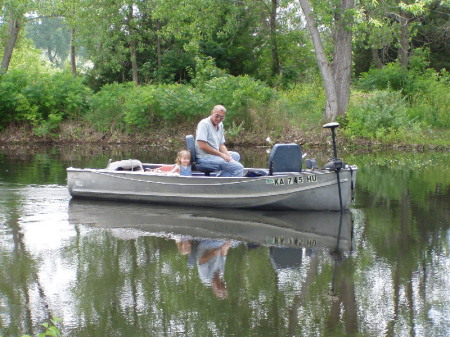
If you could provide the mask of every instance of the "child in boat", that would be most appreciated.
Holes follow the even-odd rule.
[[[182,150],[178,152],[175,166],[173,168],[168,174],[178,174],[182,176],[188,176],[192,175],[192,170],[190,162],[191,158],[191,154],[189,150]]]

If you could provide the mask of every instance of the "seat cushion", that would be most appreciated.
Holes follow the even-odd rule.
[[[269,167],[272,172],[300,172],[302,164],[302,155],[301,150],[299,145],[293,143],[291,144],[277,144],[273,147],[269,157]]]

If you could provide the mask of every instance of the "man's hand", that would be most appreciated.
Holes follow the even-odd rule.
[[[220,157],[221,155],[221,159],[222,157],[225,161],[229,162],[233,160],[233,159],[229,154],[221,153]]]
[[[207,153],[221,157],[223,159],[228,162],[232,161],[233,159],[228,152],[226,146],[223,144],[221,144],[219,150],[217,150],[204,141],[197,141],[199,145],[200,149],[201,149]]]

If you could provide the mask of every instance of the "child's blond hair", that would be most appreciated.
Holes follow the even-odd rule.
[[[181,150],[177,153],[176,164],[181,165],[181,158],[185,156],[191,157],[191,154],[189,150]]]

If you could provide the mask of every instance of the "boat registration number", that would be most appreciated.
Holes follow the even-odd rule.
[[[306,176],[301,176],[285,177],[266,179],[266,184],[272,184],[276,186],[289,185],[300,184],[305,183],[316,182],[317,180],[317,175],[308,175]]]
[[[310,246],[312,247],[317,246],[317,241],[314,239],[306,239],[289,237],[279,236],[276,236],[272,237],[266,237],[266,243],[269,244],[285,245],[300,246]]]

